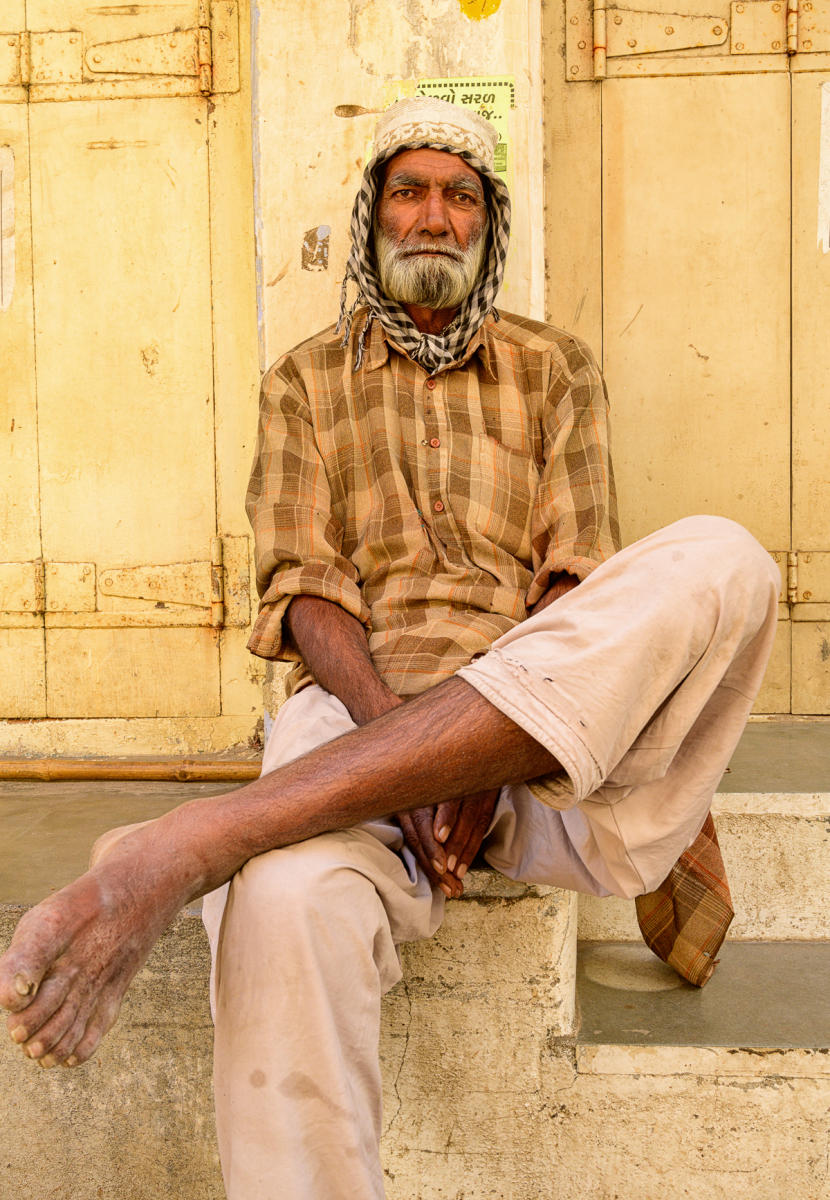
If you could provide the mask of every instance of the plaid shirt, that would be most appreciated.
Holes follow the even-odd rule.
[[[602,378],[587,346],[566,333],[522,317],[504,314],[498,322],[489,317],[458,363],[432,376],[388,342],[378,321],[373,324],[362,369],[353,372],[353,353],[364,319],[358,316],[346,349],[332,328],[296,348],[266,372],[263,382],[258,446],[246,504],[255,535],[260,612],[248,646],[257,656],[274,659],[297,659],[283,639],[282,620],[293,595],[315,595],[339,604],[366,626],[374,667],[396,694],[417,694],[449,676],[522,619],[559,571],[582,578],[618,548],[618,524],[608,445],[608,402]],[[299,663],[288,686],[292,692],[311,678]]]

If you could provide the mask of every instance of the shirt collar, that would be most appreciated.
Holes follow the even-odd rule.
[[[462,356],[453,364],[443,370],[455,369],[464,365],[477,353],[486,374],[493,383],[497,382],[497,375],[495,369],[495,360],[492,343],[492,327],[494,322],[492,316],[488,316],[483,324],[469,342]],[[388,363],[390,348],[404,357],[408,357],[387,335],[379,319],[374,319],[368,337],[363,367],[368,373]]]

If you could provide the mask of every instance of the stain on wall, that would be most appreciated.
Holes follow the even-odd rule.
[[[324,271],[328,269],[330,226],[326,225],[321,225],[307,231],[304,235],[301,254],[301,264],[303,270],[312,271]]]

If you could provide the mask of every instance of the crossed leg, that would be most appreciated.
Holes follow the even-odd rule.
[[[115,1020],[125,991],[165,927],[181,907],[225,882],[249,860],[262,853],[331,830],[348,828],[379,816],[553,772],[558,766],[551,753],[463,681],[454,678],[399,709],[232,793],[192,801],[116,840],[85,875],[25,914],[8,950],[0,959],[0,1005],[10,1011],[8,1030],[25,1054],[47,1066],[86,1062]]]
[[[87,874],[25,915],[0,963],[0,1006],[10,1010],[9,1031],[28,1056],[46,1065],[85,1062],[115,1020],[124,991],[178,908],[229,880],[247,861],[269,850],[396,812],[475,792],[566,773],[567,780],[546,790],[553,807],[594,807],[590,834],[611,856],[619,848],[633,870],[623,894],[637,894],[653,872],[653,887],[695,835],[759,685],[775,628],[777,569],[755,540],[733,523],[716,518],[690,518],[620,553],[594,572],[584,584],[497,642],[492,653],[423,696],[228,795],[195,800],[113,842]],[[634,792],[647,794],[656,820],[671,806],[661,781],[678,764],[675,812],[659,839],[660,859],[648,843],[637,870],[629,851],[640,835],[629,819],[628,839],[617,836]],[[705,807],[700,814],[687,811],[690,796]],[[719,745],[707,759],[702,742]]]

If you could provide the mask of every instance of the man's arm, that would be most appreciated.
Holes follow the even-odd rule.
[[[364,725],[404,702],[378,676],[371,659],[365,629],[361,623],[338,605],[315,596],[300,595],[293,598],[287,608],[284,625],[291,642],[318,683],[343,703],[358,726]],[[479,847],[490,821],[497,793],[485,793],[397,815],[405,840],[430,880],[450,897],[460,895],[463,888],[461,880]]]
[[[364,725],[401,704],[401,699],[381,680],[372,663],[365,629],[361,623],[337,604],[315,596],[297,595],[290,601],[284,620],[291,642],[320,686],[335,696],[343,703],[358,726]]]

